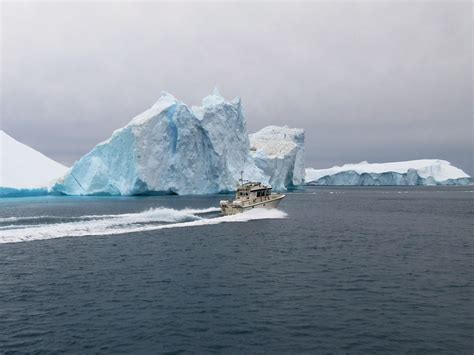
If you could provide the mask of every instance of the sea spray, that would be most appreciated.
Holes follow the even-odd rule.
[[[283,218],[287,216],[285,212],[278,210],[256,209],[232,216],[222,216],[205,218],[200,215],[218,211],[218,208],[211,207],[206,209],[185,209],[179,210],[168,208],[154,208],[138,213],[132,213],[113,215],[89,215],[74,217],[74,221],[55,223],[48,223],[33,225],[29,224],[4,226],[0,231],[0,243],[11,243],[59,238],[63,237],[111,235],[158,230],[162,229],[177,228],[211,225],[228,222],[245,222],[258,219],[270,219]],[[53,219],[59,217],[46,216]],[[24,221],[28,221],[28,217],[24,217]]]

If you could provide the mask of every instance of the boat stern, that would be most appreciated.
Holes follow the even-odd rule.
[[[242,206],[240,202],[238,201],[231,202],[227,200],[222,200],[221,202],[220,200],[220,205],[221,211],[223,215],[233,215],[242,212]]]

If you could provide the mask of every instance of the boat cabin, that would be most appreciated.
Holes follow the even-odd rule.
[[[237,188],[236,195],[236,200],[248,200],[253,201],[257,199],[261,200],[265,200],[269,198],[271,194],[271,190],[272,190],[271,186],[267,186],[260,183],[248,182],[241,185]]]

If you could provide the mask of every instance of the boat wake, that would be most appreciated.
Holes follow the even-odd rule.
[[[138,213],[134,213],[111,215],[88,215],[72,217],[46,216],[22,217],[9,217],[0,219],[0,243],[13,243],[76,236],[90,236],[111,235],[149,231],[164,229],[188,227],[218,224],[228,222],[245,222],[258,219],[270,219],[285,218],[288,214],[276,209],[256,209],[232,216],[205,216],[214,212],[218,212],[220,208],[194,209],[184,209],[180,210],[159,207],[151,209]]]

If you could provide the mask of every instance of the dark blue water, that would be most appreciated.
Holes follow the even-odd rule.
[[[0,240],[17,242],[0,244],[0,352],[134,353],[138,352],[257,353],[310,353],[319,352],[368,353],[471,353],[474,349],[473,272],[474,188],[308,188],[304,191],[289,194],[280,207],[288,215],[263,215],[238,221],[220,221],[218,212],[204,209],[217,205],[222,196],[188,197],[166,196],[123,198],[57,198],[5,199],[0,202]],[[87,227],[106,235],[70,236],[75,233],[88,233]]]

